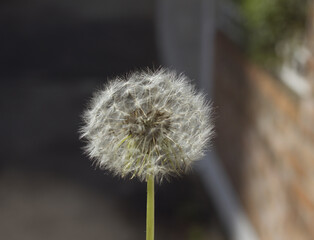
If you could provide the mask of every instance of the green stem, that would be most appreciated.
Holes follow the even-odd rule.
[[[150,175],[147,180],[147,209],[146,228],[146,240],[154,240],[154,176],[152,175]]]

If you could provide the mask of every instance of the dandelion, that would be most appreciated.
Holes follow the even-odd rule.
[[[142,181],[147,181],[148,190],[147,221],[151,221],[153,217],[154,180],[160,181],[171,176],[177,176],[187,171],[193,162],[201,158],[213,134],[213,126],[211,116],[212,109],[202,93],[198,93],[187,77],[182,74],[178,75],[173,71],[161,69],[156,71],[136,72],[125,78],[118,78],[108,83],[104,89],[96,93],[83,117],[84,125],[81,129],[81,137],[88,141],[85,150],[100,168],[107,169],[117,175],[123,177],[137,178]],[[148,228],[153,226],[151,222],[147,224],[149,234],[146,239],[153,239],[153,231]]]

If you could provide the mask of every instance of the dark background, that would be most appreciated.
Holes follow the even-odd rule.
[[[146,187],[144,183],[119,179],[92,167],[90,162],[81,149],[83,144],[79,139],[78,130],[81,123],[80,116],[93,92],[101,87],[109,79],[133,70],[160,66],[156,39],[155,2],[151,1],[139,0],[130,3],[126,1],[39,1],[35,0],[25,1],[14,0],[0,2],[0,77],[1,81],[0,106],[1,157],[0,168],[0,239],[18,239],[145,239],[145,227]],[[195,171],[180,179],[176,179],[156,187],[156,239],[224,239],[224,235],[211,204]]]

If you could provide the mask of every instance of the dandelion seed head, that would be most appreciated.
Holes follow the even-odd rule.
[[[84,124],[80,131],[81,137],[86,139],[87,144],[85,150],[100,168],[108,169],[116,175],[123,177],[128,176],[132,178],[136,177],[145,181],[149,175],[154,175],[155,179],[160,181],[165,178],[178,175],[188,170],[192,163],[201,158],[213,134],[212,109],[202,93],[197,93],[187,77],[182,74],[178,75],[173,71],[161,69],[157,71],[135,72],[124,78],[118,78],[111,81],[104,88],[95,94],[88,108],[83,115]]]

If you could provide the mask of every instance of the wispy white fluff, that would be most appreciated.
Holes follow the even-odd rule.
[[[149,175],[154,175],[158,181],[173,175],[178,175],[187,170],[191,163],[201,158],[213,132],[213,127],[211,115],[212,111],[210,105],[205,99],[204,95],[196,92],[195,88],[190,84],[190,80],[184,75],[178,75],[172,71],[162,69],[157,71],[135,72],[124,78],[117,78],[107,84],[104,89],[95,94],[83,117],[84,125],[81,129],[81,137],[87,140],[86,151],[99,167],[110,170],[115,174],[121,176],[137,177],[141,180],[146,180]]]

